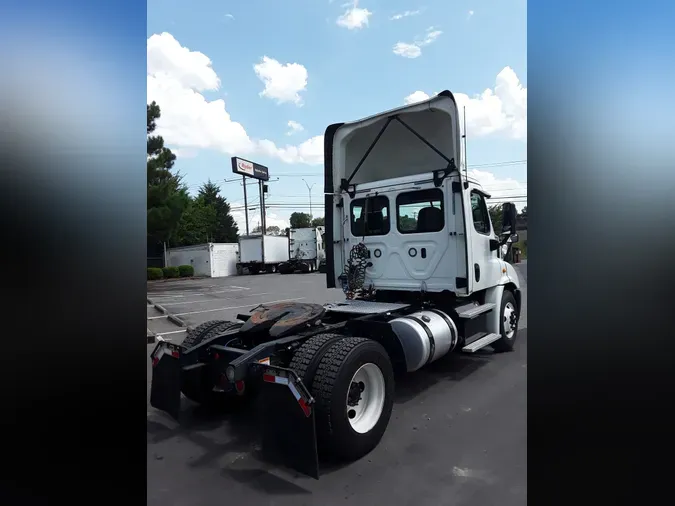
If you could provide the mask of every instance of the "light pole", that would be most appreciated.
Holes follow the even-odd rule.
[[[311,190],[316,183],[312,183],[311,187],[303,177],[303,182],[305,182],[309,192],[310,215],[310,226],[311,224],[311,220],[313,219],[312,210],[312,205]]]

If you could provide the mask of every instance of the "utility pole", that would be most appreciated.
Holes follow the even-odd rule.
[[[305,183],[308,189],[309,194],[310,214],[310,226],[311,224],[311,220],[313,219],[312,208],[312,203],[311,190],[315,184],[316,183],[312,183],[311,187],[304,178],[302,179]]]
[[[246,234],[248,237],[249,233],[249,228],[248,213],[247,202],[246,181],[246,177],[242,175],[243,188],[244,196],[245,221],[246,225]]]

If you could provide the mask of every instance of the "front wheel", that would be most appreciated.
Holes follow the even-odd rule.
[[[518,328],[518,314],[517,303],[512,292],[505,290],[502,296],[500,315],[500,324],[501,338],[491,345],[496,352],[508,352],[513,350],[517,336]]]
[[[393,408],[394,380],[393,368],[387,352],[379,343],[369,339],[350,337],[336,342],[322,357],[312,383],[312,392],[316,400],[317,430],[318,441],[322,450],[342,459],[353,460],[363,457],[378,445],[388,425]]]

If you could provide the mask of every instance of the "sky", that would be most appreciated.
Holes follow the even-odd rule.
[[[313,216],[323,216],[323,134],[328,124],[351,121],[428,97],[448,88],[467,115],[467,160],[470,172],[493,197],[492,202],[514,201],[520,209],[527,203],[527,73],[526,0],[354,0],[148,0],[147,80],[148,102],[157,101],[162,112],[157,131],[177,156],[176,166],[192,194],[207,180],[217,183],[230,203],[241,232],[244,228],[242,180],[232,173],[230,158],[237,155],[269,167],[270,176],[266,224],[286,227],[293,211],[309,212],[310,196]],[[257,184],[248,187],[250,228],[259,224],[260,213]]]

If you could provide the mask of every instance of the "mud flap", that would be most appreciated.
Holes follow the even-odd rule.
[[[295,373],[289,369],[278,367],[265,367],[261,391],[263,417],[263,453],[266,459],[293,469],[312,478],[319,479],[319,469],[315,422],[314,400]]]
[[[175,419],[178,420],[181,406],[181,366],[179,358],[179,353],[178,346],[161,343],[152,355],[153,365],[153,370],[151,386],[150,404],[155,408],[166,412]]]

